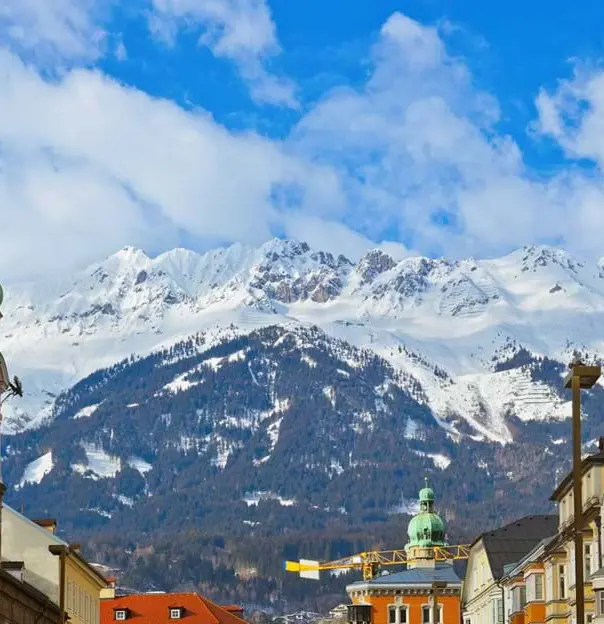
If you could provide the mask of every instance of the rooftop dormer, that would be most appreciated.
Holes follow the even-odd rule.
[[[121,607],[114,609],[114,620],[117,621],[125,621],[129,618],[130,614],[130,609]]]

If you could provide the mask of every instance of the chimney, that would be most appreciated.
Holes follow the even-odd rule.
[[[106,587],[101,589],[100,596],[101,600],[107,600],[114,599],[116,595],[116,577],[106,577],[107,583],[108,583]]]
[[[47,518],[43,519],[34,519],[33,522],[39,526],[47,530],[54,535],[56,534],[57,526],[57,521],[53,518]]]

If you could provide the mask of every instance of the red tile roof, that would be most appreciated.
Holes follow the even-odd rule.
[[[243,620],[232,613],[233,607],[226,609],[219,606],[208,599],[195,593],[168,593],[164,594],[145,594],[122,596],[101,601],[101,624],[115,624],[114,612],[121,609],[128,610],[127,623],[136,624],[175,624],[176,620],[169,619],[169,609],[182,608],[183,610],[181,619],[183,624],[242,624]]]

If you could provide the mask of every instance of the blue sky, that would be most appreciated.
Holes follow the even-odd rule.
[[[179,244],[201,250],[238,241],[255,245],[274,235],[305,238],[311,245],[358,256],[370,247],[382,246],[395,255],[493,256],[527,243],[559,244],[580,255],[600,257],[604,215],[604,188],[601,172],[604,150],[604,77],[602,73],[604,4],[595,1],[486,3],[481,1],[412,0],[408,2],[344,0],[112,0],[5,0],[0,16],[0,205],[8,225],[0,235],[7,265],[22,267],[23,275],[70,270],[131,243],[154,253]],[[39,254],[53,258],[39,265]]]

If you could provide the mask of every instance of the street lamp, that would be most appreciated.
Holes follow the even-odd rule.
[[[443,590],[447,587],[447,583],[442,581],[434,581],[431,586],[432,590],[433,601],[432,610],[433,608],[432,620],[432,624],[439,624],[438,611],[438,594],[439,590]],[[444,623],[444,616],[443,621]]]
[[[583,557],[583,521],[581,475],[581,425],[580,390],[592,388],[601,375],[601,366],[586,366],[577,359],[570,366],[570,371],[564,379],[564,387],[572,390],[572,427],[573,449],[573,486],[574,508],[574,534],[575,556],[575,591],[576,613],[576,624],[584,624],[584,580]]]

